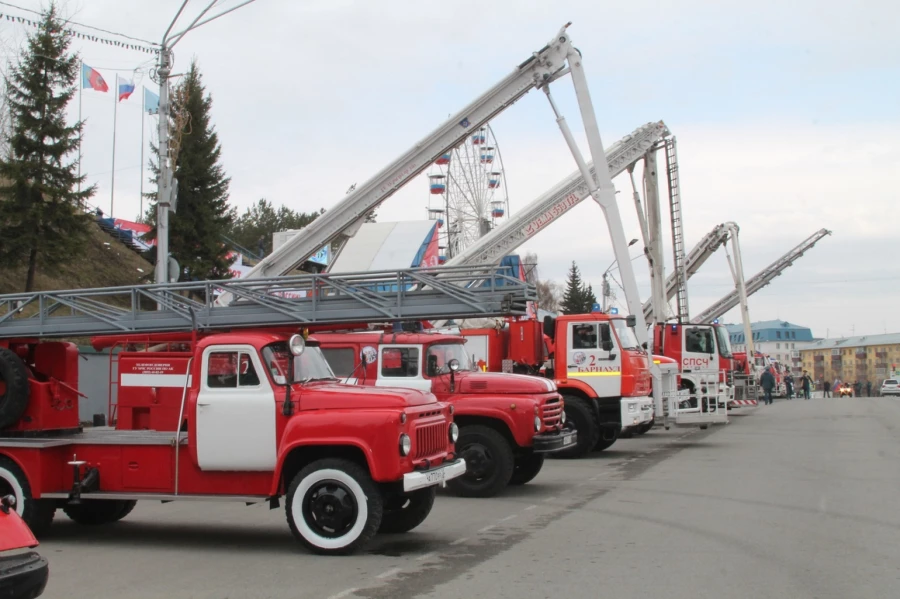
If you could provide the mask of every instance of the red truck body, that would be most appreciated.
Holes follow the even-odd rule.
[[[288,520],[297,539],[317,553],[346,553],[361,545],[379,530],[408,530],[424,520],[434,499],[434,486],[464,473],[466,464],[454,455],[453,440],[457,432],[448,406],[426,391],[407,389],[375,389],[339,384],[313,339],[278,331],[247,331],[204,335],[196,339],[189,335],[144,336],[138,343],[126,338],[95,338],[95,348],[126,346],[126,351],[115,354],[118,370],[114,428],[77,429],[77,352],[68,342],[8,343],[14,352],[0,352],[4,378],[24,355],[31,389],[49,387],[45,394],[32,394],[21,420],[0,430],[0,493],[16,494],[24,518],[39,535],[59,506],[75,521],[116,520],[128,513],[138,499],[224,498],[245,501],[267,501],[275,508],[279,497],[287,495]],[[404,497],[417,500],[418,523],[402,508],[390,508]],[[303,505],[311,500],[323,514],[339,514],[330,526]],[[40,423],[54,425],[41,434]]]
[[[463,329],[459,332],[469,340],[468,347],[477,365],[491,372],[517,372],[543,376],[554,381],[564,398],[568,421],[579,432],[575,447],[560,452],[572,456],[582,456],[593,450],[602,450],[612,445],[623,430],[646,430],[652,423],[651,377],[648,354],[638,344],[626,318],[598,313],[549,317],[543,323],[533,320],[510,321],[503,328],[483,329]]]
[[[427,390],[454,407],[454,419],[460,427],[460,438],[455,448],[468,465],[467,474],[450,482],[450,489],[464,496],[491,496],[509,484],[523,484],[534,478],[540,471],[545,453],[561,450],[577,441],[575,432],[563,430],[564,415],[562,399],[552,381],[514,374],[498,374],[472,370],[465,347],[466,339],[455,335],[419,333],[368,332],[321,334],[317,337],[330,364],[337,374],[359,385],[408,387]],[[450,370],[450,360],[456,360],[458,371]]]

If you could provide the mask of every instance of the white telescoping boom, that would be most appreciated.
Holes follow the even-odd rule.
[[[515,250],[590,195],[588,185],[579,169],[513,215],[502,225],[481,238],[462,252],[447,261],[446,266],[457,266],[481,264],[499,264],[502,258]],[[645,124],[606,150],[606,159],[611,177],[617,176],[642,157],[657,142],[669,133],[665,124],[660,121]],[[592,173],[594,164],[589,164]]]
[[[409,181],[423,171],[440,156],[460,143],[474,131],[507,108],[532,89],[547,86],[552,80],[567,73],[566,64],[571,55],[578,56],[577,51],[572,48],[565,25],[552,41],[524,61],[499,83],[453,116],[376,175],[356,188],[335,205],[253,267],[243,278],[262,278],[288,274],[340,234],[354,234],[369,213]],[[229,293],[219,298],[219,303],[228,304],[234,299]]]
[[[752,294],[766,286],[801,257],[820,240],[832,232],[823,228],[812,235],[783,255],[774,262],[746,281],[746,291],[748,296]],[[708,308],[691,319],[693,324],[708,324],[721,317],[741,302],[736,289]]]

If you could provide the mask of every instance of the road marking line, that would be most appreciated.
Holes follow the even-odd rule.
[[[381,579],[387,578],[392,576],[400,572],[402,570],[399,568],[395,568],[388,570],[376,576],[376,578]]]
[[[437,555],[437,551],[433,551],[422,555],[416,558],[416,560],[420,561],[424,561],[428,559]]]
[[[512,519],[516,518],[516,514],[513,514],[499,520],[498,522],[503,522],[508,521]]]
[[[529,511],[534,509],[538,506],[534,504],[529,506],[528,506],[522,511]]]
[[[477,533],[480,534],[488,531],[496,527],[494,526],[496,525],[488,525],[478,530]]]
[[[456,545],[461,544],[467,541],[468,539],[467,537],[463,537],[463,538],[458,539],[450,543],[452,545]]]
[[[328,599],[341,599],[353,594],[359,589],[356,588],[350,588],[330,596]]]

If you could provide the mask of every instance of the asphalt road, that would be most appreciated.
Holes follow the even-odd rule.
[[[399,597],[458,598],[617,597],[815,599],[887,598],[899,595],[900,579],[900,399],[821,399],[784,401],[732,413],[732,424],[703,431],[691,429],[655,430],[642,437],[619,441],[609,450],[580,461],[549,461],[536,481],[492,499],[476,500],[440,496],[431,517],[412,534],[379,537],[366,553],[342,559],[306,554],[292,539],[281,509],[227,504],[143,503],[122,523],[92,530],[72,524],[62,513],[40,550],[51,562],[51,579],[44,597],[54,599],[113,597],[120,599],[392,598]]]

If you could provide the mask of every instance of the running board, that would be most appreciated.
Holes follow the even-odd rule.
[[[266,496],[216,495],[184,494],[142,493],[96,492],[82,493],[79,498],[84,499],[115,500],[154,500],[163,502],[182,501],[213,501],[242,502],[248,504],[262,503],[271,499]],[[43,493],[39,499],[69,499],[70,493]]]

